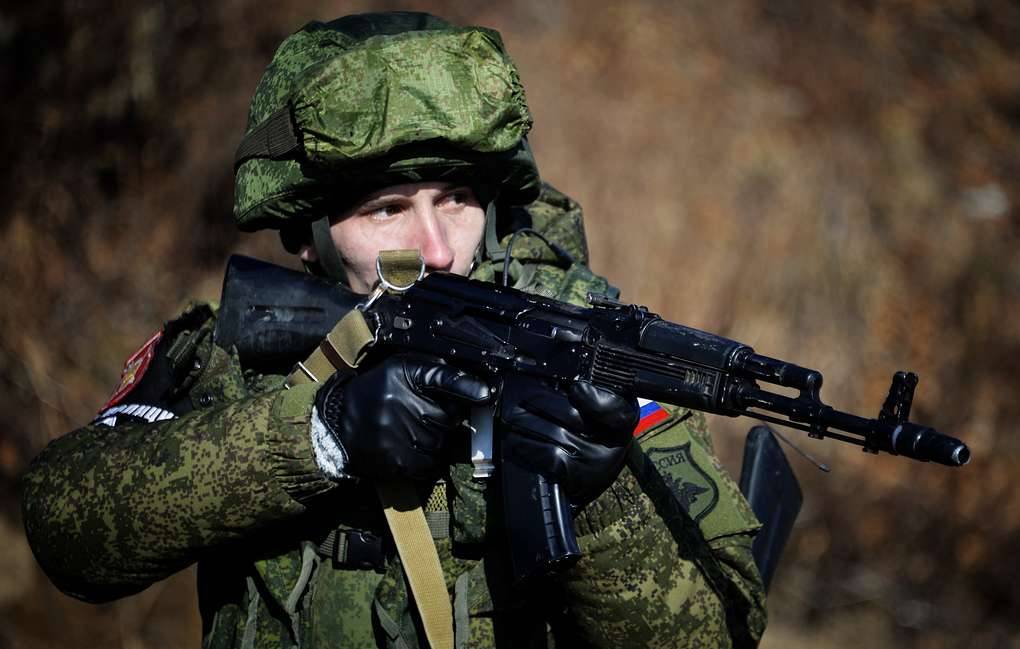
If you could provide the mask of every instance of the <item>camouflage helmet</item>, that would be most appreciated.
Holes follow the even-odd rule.
[[[525,204],[537,197],[541,181],[525,136],[533,124],[518,75],[497,31],[476,27],[458,27],[426,13],[396,12],[348,16],[328,23],[312,22],[282,42],[258,85],[251,103],[247,131],[235,157],[234,219],[240,230],[305,228],[358,197],[385,185],[432,180],[470,181],[490,187],[504,204]]]

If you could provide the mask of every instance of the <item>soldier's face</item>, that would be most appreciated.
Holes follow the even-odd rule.
[[[439,182],[425,182],[390,186],[364,197],[340,215],[331,226],[331,235],[347,274],[351,289],[360,293],[368,293],[377,281],[375,263],[380,250],[419,249],[424,259],[427,271],[440,270],[465,275],[469,272],[475,251],[480,244],[484,233],[485,212],[470,188]],[[313,246],[306,244],[299,253],[305,261],[317,261]]]

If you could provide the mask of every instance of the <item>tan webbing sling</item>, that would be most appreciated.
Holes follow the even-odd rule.
[[[438,553],[417,492],[409,482],[377,483],[377,491],[430,646],[434,649],[454,649],[452,605],[447,591]],[[362,360],[376,336],[358,308],[343,317],[307,360],[299,364],[286,381],[290,386],[311,382],[323,382],[336,371],[352,373]],[[423,264],[418,250],[408,251],[381,251],[377,265],[381,286],[369,299],[369,304],[386,289],[399,291],[408,287],[422,276]]]

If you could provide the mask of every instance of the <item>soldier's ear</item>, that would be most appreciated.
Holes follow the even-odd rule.
[[[314,247],[311,243],[305,243],[300,246],[297,254],[302,261],[306,263],[316,263],[319,259]]]

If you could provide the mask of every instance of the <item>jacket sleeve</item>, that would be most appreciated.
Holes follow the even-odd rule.
[[[700,415],[689,414],[679,417],[671,413],[671,422],[648,434],[632,451],[628,464],[615,484],[579,516],[577,524],[583,558],[565,577],[568,634],[581,646],[686,647],[756,647],[766,622],[764,589],[751,553],[751,543],[759,525],[737,488],[712,455]]]
[[[33,462],[22,479],[22,507],[27,536],[38,561],[55,585],[68,594],[87,601],[105,601],[137,592],[196,561],[205,552],[304,511],[306,500],[333,487],[316,466],[308,432],[315,385],[248,395],[223,387],[243,385],[235,357],[209,344],[208,366],[190,392],[204,407],[176,418],[152,423],[122,417],[112,426],[97,421],[51,442]]]

